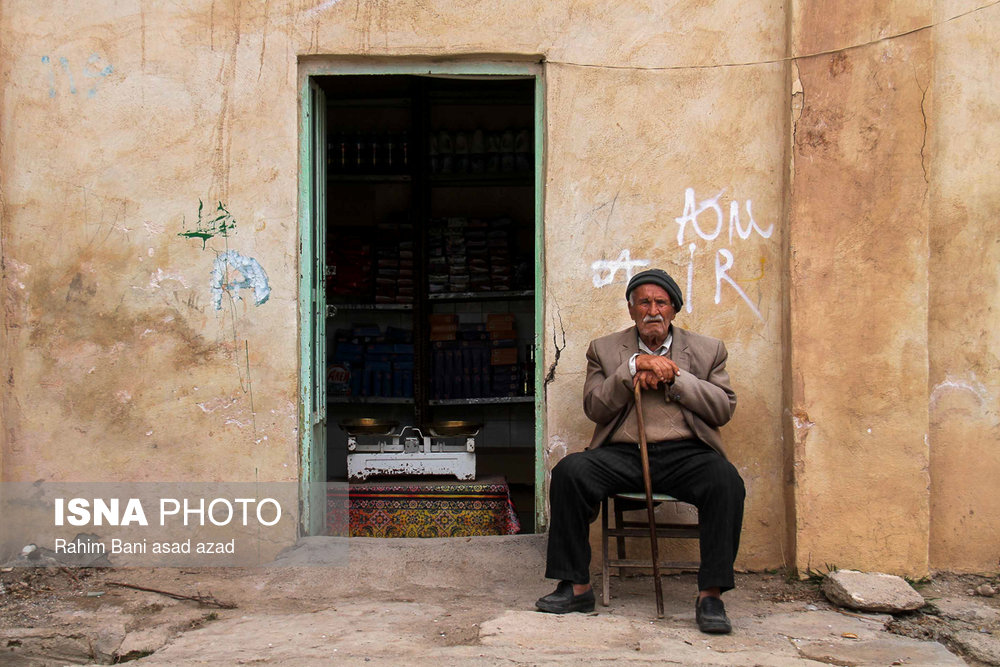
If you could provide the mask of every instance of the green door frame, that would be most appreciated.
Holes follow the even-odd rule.
[[[325,292],[323,288],[325,257],[321,235],[317,230],[325,229],[325,207],[316,205],[325,194],[326,165],[324,160],[313,160],[318,151],[325,151],[325,99],[321,89],[307,78],[305,91],[300,95],[301,114],[299,193],[299,327],[300,353],[299,376],[299,425],[300,441],[299,474],[300,482],[299,535],[321,535],[325,530],[326,478],[326,395],[325,374],[320,363],[325,357],[325,313]]]
[[[316,56],[300,59],[299,74],[299,170],[298,179],[299,259],[299,332],[300,354],[299,370],[300,402],[299,409],[300,463],[300,534],[315,535],[322,529],[323,507],[316,507],[322,500],[315,490],[324,486],[326,470],[322,470],[322,481],[317,477],[316,464],[325,458],[314,438],[314,401],[325,392],[316,388],[313,365],[314,355],[311,319],[317,306],[313,288],[317,263],[312,253],[322,239],[314,238],[314,204],[322,194],[315,191],[314,170],[318,168],[312,148],[315,126],[313,77],[343,75],[423,75],[500,77],[533,77],[535,82],[534,134],[535,138],[535,253],[534,344],[536,352],[535,385],[535,526],[538,533],[546,529],[544,452],[545,420],[544,391],[541,358],[544,323],[544,245],[543,241],[545,116],[543,69],[538,59],[531,61],[494,61],[484,60],[420,61],[409,59]]]

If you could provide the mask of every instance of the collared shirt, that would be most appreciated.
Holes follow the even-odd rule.
[[[638,341],[638,345],[640,352],[632,355],[629,361],[629,369],[632,376],[634,377],[637,371],[636,364],[636,359],[639,355],[644,353],[659,356],[669,356],[672,343],[672,331],[670,331],[664,342],[654,352],[645,344],[640,337]]]

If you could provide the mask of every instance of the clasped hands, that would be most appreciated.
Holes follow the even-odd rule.
[[[645,354],[641,354],[636,357],[636,373],[633,379],[633,386],[638,386],[645,390],[650,390],[659,388],[665,384],[670,385],[679,373],[680,369],[672,360],[664,356]]]

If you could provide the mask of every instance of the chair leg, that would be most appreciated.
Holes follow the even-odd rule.
[[[609,550],[608,546],[609,542],[608,529],[608,498],[603,498],[601,512],[602,520],[602,586],[603,590],[602,601],[603,606],[609,606],[609,582],[610,570],[608,564]]]
[[[626,538],[620,536],[616,538],[616,543],[617,557],[620,559],[627,559],[626,546]],[[623,512],[620,508],[618,503],[614,502],[615,526],[617,528],[621,528],[624,522]],[[623,572],[624,568],[619,567],[618,573],[620,577],[623,576]]]

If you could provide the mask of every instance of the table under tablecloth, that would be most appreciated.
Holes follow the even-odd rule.
[[[327,494],[327,534],[342,535],[372,537],[452,537],[517,534],[520,526],[506,480],[499,476],[489,476],[473,481],[430,479],[384,479],[331,487]],[[344,530],[345,503],[348,507],[349,533]]]

